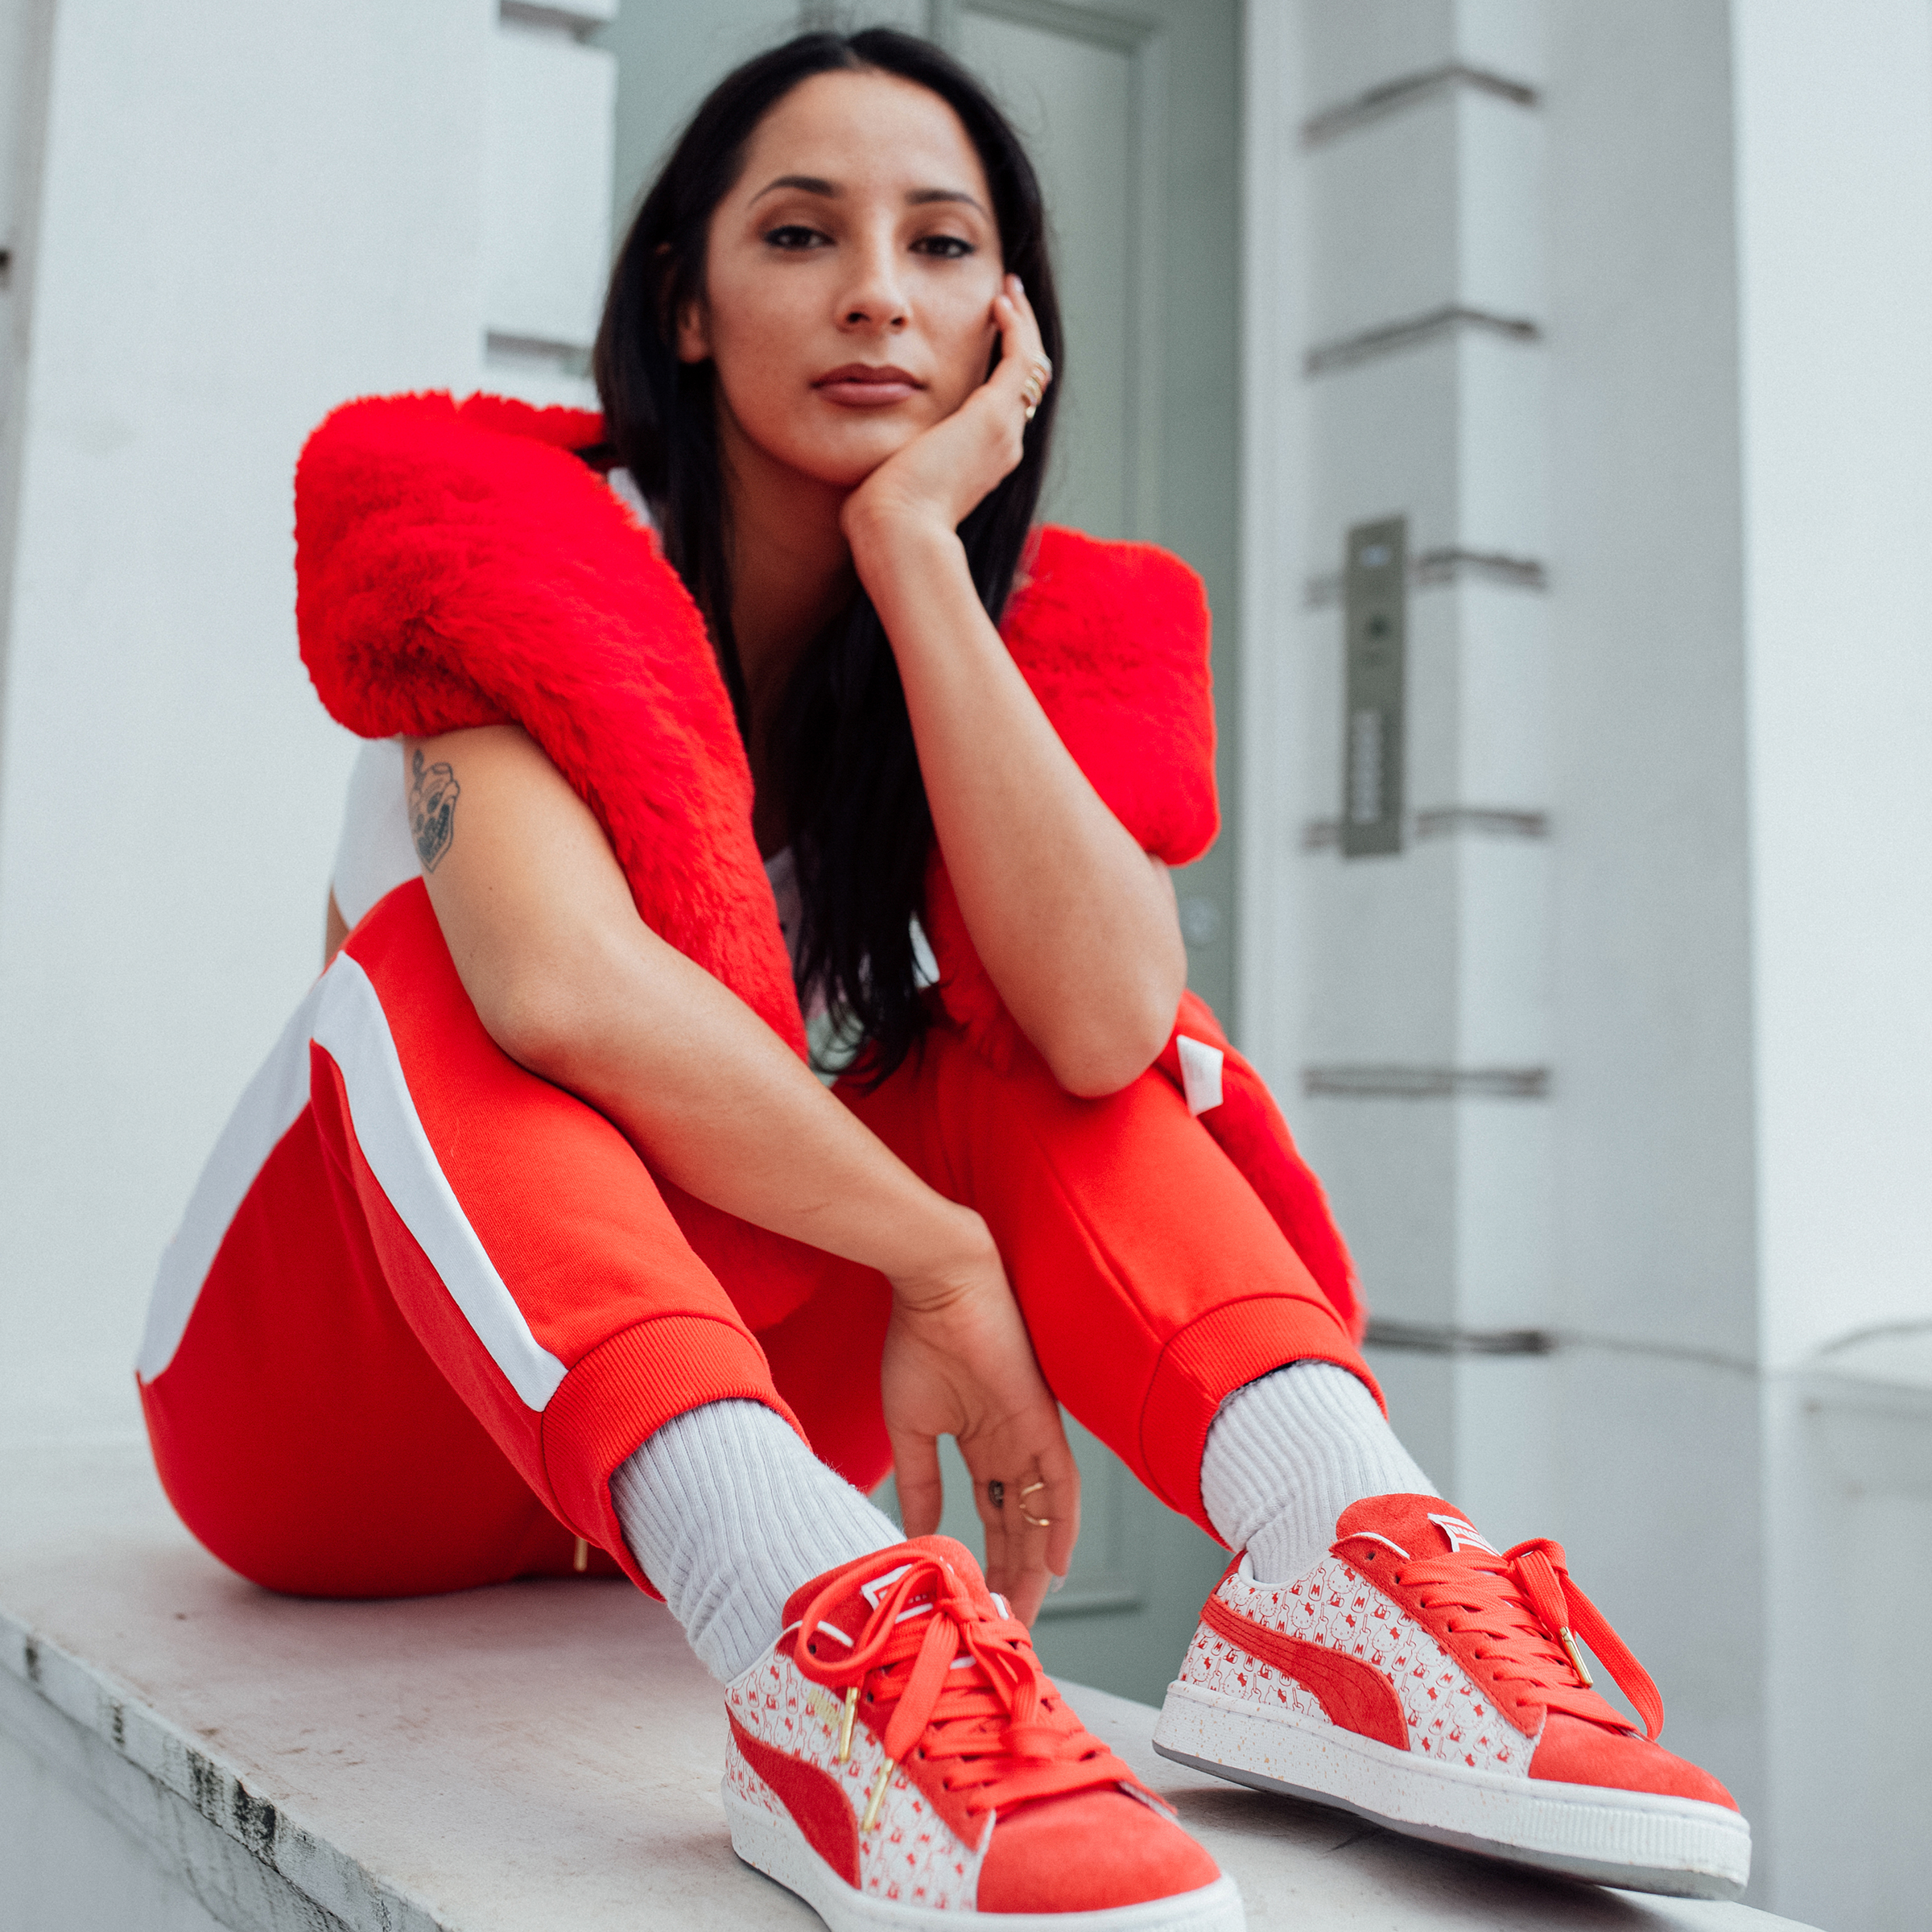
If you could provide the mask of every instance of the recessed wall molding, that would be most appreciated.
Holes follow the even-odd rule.
[[[1380,85],[1348,101],[1318,112],[1304,122],[1300,133],[1303,147],[1315,148],[1349,132],[1448,93],[1464,90],[1488,95],[1530,109],[1541,105],[1536,89],[1494,72],[1456,63],[1426,70]]]
[[[588,374],[591,349],[588,345],[542,337],[490,331],[485,336],[485,361],[537,364],[568,375],[580,376]]]
[[[1436,588],[1468,581],[1480,581],[1542,592],[1550,588],[1546,567],[1538,559],[1450,547],[1417,552],[1409,561],[1407,579],[1411,589]],[[1340,572],[1311,576],[1305,584],[1307,607],[1318,609],[1341,603],[1344,579]]]
[[[1547,813],[1502,808],[1451,806],[1420,810],[1411,815],[1408,828],[1414,840],[1467,836],[1493,839],[1542,840],[1550,837],[1550,821]],[[1340,848],[1341,824],[1338,818],[1308,819],[1302,828],[1301,848],[1310,852]]]
[[[1542,1100],[1549,1096],[1552,1071],[1546,1067],[1465,1068],[1397,1064],[1338,1064],[1305,1067],[1302,1074],[1303,1091],[1307,1096],[1410,1100],[1461,1099]]]
[[[1509,1329],[1466,1329],[1450,1324],[1426,1323],[1371,1318],[1364,1340],[1368,1346],[1406,1352],[1454,1356],[1544,1356],[1555,1352],[1559,1338],[1550,1331],[1534,1328]]]
[[[1419,811],[1415,815],[1414,836],[1420,840],[1462,836],[1538,840],[1547,839],[1550,832],[1547,813],[1477,807],[1451,806]]]
[[[582,0],[574,6],[564,0],[554,4],[544,4],[542,0],[500,0],[498,19],[501,23],[568,35],[580,39],[614,19],[617,9],[613,0]]]
[[[1309,348],[1304,357],[1305,373],[1311,377],[1470,332],[1492,334],[1526,345],[1541,342],[1543,332],[1534,320],[1451,303],[1415,316],[1383,324]]]

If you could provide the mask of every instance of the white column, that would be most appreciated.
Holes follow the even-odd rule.
[[[1773,1480],[1766,1497],[1774,1897],[1794,1914],[1845,1926],[1905,1925],[1924,1915],[1921,1845],[1932,1785],[1906,1633],[1932,1586],[1932,906],[1926,856],[1932,848],[1932,14],[1922,0],[1865,0],[1824,12],[1789,0],[1733,3],[1746,634],[1743,724],[1748,783],[1761,1351],[1773,1372],[1765,1407]]]
[[[603,300],[609,262],[617,56],[586,39],[616,19],[617,0],[505,6],[489,52],[484,205],[485,382],[489,388],[539,404],[597,407],[588,365]]]
[[[1296,902],[1302,1019],[1290,1091],[1298,1131],[1327,1183],[1370,1291],[1385,1374],[1418,1452],[1446,1488],[1467,1493],[1466,1463],[1495,1461],[1492,1400],[1550,1325],[1549,889],[1548,670],[1550,639],[1544,435],[1547,350],[1540,9],[1447,4],[1374,9],[1318,0],[1304,8],[1298,174],[1307,225],[1300,364],[1308,469],[1299,657],[1302,704],[1291,833],[1300,847]],[[1343,551],[1351,527],[1396,515],[1407,522],[1406,731],[1387,749],[1404,767],[1401,851],[1344,857]]]
[[[0,300],[14,351],[5,447],[17,502],[5,585],[4,740],[0,741],[0,1429],[118,1430],[136,1426],[129,1361],[154,1264],[228,1108],[320,961],[322,904],[352,742],[324,717],[298,662],[293,621],[291,474],[304,436],[329,407],[358,392],[477,386],[485,327],[485,125],[496,7],[487,0],[174,1],[132,7],[105,0],[60,0],[8,13],[10,48],[47,29],[46,61],[10,62],[7,91],[26,97],[11,266]]]

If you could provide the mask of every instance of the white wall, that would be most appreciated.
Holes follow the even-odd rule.
[[[1558,1267],[1567,1323],[1624,1344],[1704,1352],[1746,1364],[1757,1348],[1752,1048],[1738,464],[1736,261],[1732,199],[1728,20],[1715,1],[1633,0],[1614,8],[1562,0],[1550,9],[1551,507],[1556,733]]]
[[[1733,0],[1740,266],[1750,789],[1764,1352],[1773,1363],[1792,1363],[1828,1340],[1878,1324],[1932,1319],[1932,12],[1923,0],[1854,0],[1824,10],[1798,0]]]
[[[131,1355],[152,1266],[230,1104],[319,963],[322,902],[352,741],[325,719],[302,673],[294,642],[291,474],[303,436],[330,405],[359,391],[475,384],[480,365],[481,167],[489,0],[280,0],[271,8],[240,0],[60,0],[56,11],[37,234],[4,298],[31,338],[19,407],[20,513],[5,609],[7,679],[0,765],[0,1428],[133,1426]]]

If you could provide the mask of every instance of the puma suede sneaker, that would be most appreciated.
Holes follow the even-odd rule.
[[[725,1690],[729,1730],[722,1798],[737,1856],[805,1899],[835,1932],[980,1925],[1027,1932],[1241,1932],[1245,1923],[1238,1890],[1123,1762],[1084,1729],[1042,1670],[1026,1629],[987,1588],[970,1554],[952,1539],[930,1536],[901,1544],[828,1573],[794,1593],[777,1644]]]
[[[1262,1584],[1240,1556],[1209,1598],[1177,1680],[1170,1686],[1154,1741],[1162,1756],[1239,1782],[1340,1806],[1397,1831],[1608,1885],[1684,1897],[1733,1899],[1749,1876],[1750,1828],[1719,1782],[1657,1744],[1664,1714],[1656,1686],[1569,1575],[1561,1546],[1538,1539],[1498,1553],[1447,1503],[1422,1495],[1389,1495],[1358,1501],[1341,1515],[1330,1551],[1293,1582]],[[1642,1735],[1592,1689],[1586,1644],[1643,1719]]]

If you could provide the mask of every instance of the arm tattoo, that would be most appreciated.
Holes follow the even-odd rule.
[[[409,804],[411,828],[415,848],[424,871],[432,873],[452,842],[454,811],[461,790],[448,762],[427,765],[419,748],[414,752]]]

